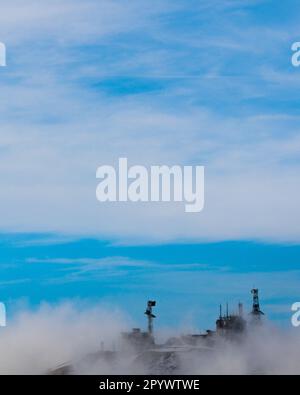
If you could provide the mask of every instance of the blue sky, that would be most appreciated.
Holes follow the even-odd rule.
[[[287,324],[290,304],[298,299],[298,269],[300,237],[299,183],[300,165],[299,102],[300,70],[291,65],[291,44],[299,39],[298,2],[258,0],[147,1],[135,0],[55,0],[51,1],[13,0],[0,7],[0,41],[7,45],[7,68],[0,68],[0,154],[1,200],[0,297],[10,304],[23,299],[33,306],[43,300],[55,301],[65,298],[97,299],[131,309],[137,319],[145,298],[152,296],[160,300],[162,322],[179,322],[170,313],[177,304],[179,310],[196,317],[198,325],[212,325],[219,301],[249,301],[249,289],[254,285],[261,287],[266,308],[273,319]],[[155,164],[197,164],[206,166],[206,199],[204,212],[188,216],[180,204],[99,204],[95,198],[97,166],[114,163],[124,155],[130,163],[148,166]]]
[[[0,284],[2,300],[6,302],[12,315],[21,308],[28,307],[33,308],[46,301],[53,304],[71,299],[78,305],[89,303],[94,304],[100,303],[106,306],[118,306],[128,313],[138,324],[143,324],[143,312],[145,301],[150,298],[158,299],[159,326],[173,325],[175,328],[187,326],[204,329],[213,326],[220,302],[224,306],[228,301],[231,311],[235,312],[239,301],[244,302],[246,312],[251,310],[251,299],[250,290],[253,286],[261,288],[262,308],[267,314],[269,319],[277,321],[281,325],[288,326],[290,321],[290,306],[297,298],[300,278],[299,263],[300,245],[263,244],[248,242],[226,242],[194,244],[170,244],[141,246],[117,245],[107,241],[92,239],[73,240],[65,238],[58,240],[54,235],[13,234],[2,236],[0,247],[1,280]]]

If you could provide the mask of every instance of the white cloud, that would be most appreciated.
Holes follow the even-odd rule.
[[[16,58],[1,77],[0,166],[1,187],[0,198],[1,231],[54,232],[69,236],[88,235],[121,240],[127,242],[163,242],[173,240],[211,240],[252,239],[299,242],[299,155],[300,147],[298,117],[282,112],[274,117],[274,111],[255,109],[255,114],[249,115],[238,106],[249,98],[266,97],[265,86],[256,80],[254,85],[249,81],[218,77],[225,63],[217,67],[215,77],[189,81],[154,93],[129,96],[108,95],[104,90],[91,88],[89,80],[96,81],[111,68],[114,74],[136,72],[165,75],[174,70],[170,60],[179,60],[185,52],[169,50],[176,38],[163,17],[167,12],[181,10],[182,3],[154,2],[150,6],[137,2],[103,1],[99,2],[55,1],[44,7],[38,1],[23,2],[16,0],[3,5],[0,20],[0,39],[11,41]],[[95,173],[97,166],[104,164],[114,164],[120,156],[128,156],[130,164],[197,164],[206,166],[206,206],[201,214],[186,214],[180,205],[168,204],[100,204],[95,197],[96,182]],[[97,51],[96,44],[126,47],[126,38],[133,33],[143,36],[144,41],[131,38],[128,44],[129,55],[120,59],[113,52],[112,63],[103,59],[103,69],[99,61],[88,65],[84,46],[78,53],[77,41],[91,45],[90,51]],[[232,39],[232,30],[228,29],[220,47],[238,49]],[[286,37],[279,33],[268,31],[266,47],[276,35],[276,49]],[[227,114],[221,109],[226,100],[236,103],[236,110]],[[278,75],[264,72],[258,77],[274,81]],[[143,46],[147,38],[151,42],[161,42],[161,46]],[[205,96],[211,97],[212,104],[198,105]],[[257,42],[257,38],[247,42],[247,48],[252,48]],[[183,36],[179,41],[198,37],[198,29],[192,37]],[[219,108],[215,108],[214,101],[221,103]],[[264,33],[258,28],[258,37]]]
[[[133,113],[132,103],[120,108],[107,106],[102,102],[102,112],[91,121],[51,126],[7,126],[14,131],[9,136],[5,135],[2,141],[2,161],[0,169],[2,184],[0,213],[2,230],[45,232],[54,232],[78,235],[88,235],[118,238],[163,241],[174,239],[256,239],[299,241],[298,225],[299,221],[298,210],[299,193],[297,163],[289,164],[289,158],[297,158],[299,151],[299,138],[293,133],[289,136],[282,136],[280,122],[276,119],[216,119],[215,115],[198,112],[176,116],[155,109],[149,110],[135,102]],[[100,164],[114,164],[119,156],[127,156],[131,164],[178,164],[195,163],[206,165],[206,202],[204,212],[194,215],[186,214],[180,204],[100,204],[95,197],[96,180],[95,171]],[[274,132],[280,136],[277,140],[271,136]],[[297,118],[292,125],[297,128]]]
[[[87,309],[81,308],[85,305],[81,302],[77,305],[70,303],[65,303],[54,307],[44,304],[35,312],[24,311],[18,314],[13,321],[8,322],[8,326],[2,330],[0,342],[2,351],[0,359],[0,374],[46,374],[48,370],[56,367],[71,360],[76,361],[86,355],[100,349],[101,341],[105,340],[105,347],[113,347],[113,342],[117,340],[121,330],[127,327],[127,320],[121,312],[114,308],[109,310],[99,306]]]

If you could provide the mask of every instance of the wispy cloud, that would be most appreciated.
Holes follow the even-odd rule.
[[[29,278],[25,278],[23,279],[19,279],[3,281],[0,281],[0,288],[4,287],[8,287],[15,286],[17,285],[31,282],[31,279]]]
[[[97,259],[98,258],[73,258],[75,259],[67,258],[51,258],[53,259],[47,258],[30,258],[26,259],[26,262],[29,263],[41,264],[48,263],[62,265],[76,265],[74,266],[80,265],[80,266],[84,265],[88,270],[92,268],[98,269],[102,267],[123,266],[129,266],[142,267],[149,266],[149,263],[142,261],[136,261],[126,257],[121,257],[115,256],[113,257],[109,257]]]
[[[56,277],[47,279],[46,281],[51,283],[56,282],[62,283],[73,282],[88,281],[99,279],[108,278],[112,276],[122,276],[127,274],[129,270],[132,271],[137,270],[141,273],[147,273],[152,271],[171,272],[178,272],[187,271],[226,270],[226,268],[217,268],[206,264],[194,263],[188,263],[184,262],[180,263],[165,264],[153,261],[137,260],[128,257],[116,256],[110,256],[112,257],[98,258],[27,258],[25,263],[43,265],[48,264],[60,266]]]
[[[0,37],[8,45],[8,68],[0,73],[2,104],[0,111],[0,173],[2,184],[0,213],[2,232],[50,232],[68,237],[90,236],[132,243],[183,241],[249,239],[285,242],[299,242],[299,126],[293,81],[299,78],[290,67],[290,45],[297,33],[297,24],[291,12],[289,22],[272,14],[272,6],[265,1],[205,1],[201,2],[163,1],[144,2],[138,1],[54,1],[45,6],[34,0],[26,2],[15,0],[1,6]],[[183,215],[178,205],[99,205],[95,198],[95,169],[102,164],[114,164],[119,156],[127,156],[131,164],[202,164],[206,166],[206,204],[204,212],[195,216]]]

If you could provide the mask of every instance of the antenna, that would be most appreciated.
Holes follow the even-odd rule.
[[[258,289],[254,288],[251,291],[251,292],[253,296],[253,305],[251,314],[255,319],[260,320],[262,314],[263,315],[265,314],[260,310],[259,297],[258,295],[259,291]]]
[[[152,308],[156,306],[156,301],[150,300],[149,300],[147,304],[147,307],[145,313],[147,315],[148,319],[148,331],[149,335],[152,335],[153,333],[153,319],[157,317],[152,313]]]

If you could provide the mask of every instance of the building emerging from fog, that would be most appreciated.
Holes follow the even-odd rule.
[[[133,328],[131,332],[125,332],[121,334],[119,346],[116,350],[105,350],[104,344],[102,344],[101,350],[86,356],[85,360],[72,364],[65,364],[50,372],[50,374],[72,374],[77,365],[88,363],[97,366],[103,366],[102,362],[109,366],[112,372],[115,373],[117,363],[121,360],[130,361],[137,369],[141,366],[146,367],[146,371],[150,374],[155,374],[176,373],[180,372],[180,362],[183,356],[186,359],[195,355],[199,356],[202,361],[211,356],[224,341],[233,341],[242,342],[245,335],[249,327],[254,324],[261,323],[261,316],[265,314],[260,310],[258,294],[258,289],[253,289],[251,292],[253,296],[253,306],[247,321],[244,316],[242,303],[238,303],[238,312],[235,314],[229,313],[228,303],[226,307],[226,313],[223,314],[221,305],[218,319],[216,321],[216,325],[215,330],[208,330],[202,334],[187,334],[176,337],[172,337],[162,344],[157,344],[154,335],[153,322],[156,317],[152,312],[157,303],[153,300],[148,301],[145,313],[148,323],[146,332],[138,328]],[[104,373],[96,371],[99,374]]]

